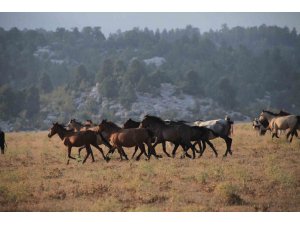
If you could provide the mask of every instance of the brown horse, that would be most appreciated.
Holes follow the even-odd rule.
[[[107,158],[109,158],[108,156],[112,154],[113,154],[114,150],[118,149],[120,153],[122,153],[125,157],[128,161],[128,159],[123,149],[123,147],[127,147],[128,148],[137,146],[141,149],[141,153],[138,155],[136,159],[139,160],[142,154],[145,154],[148,159],[150,157],[149,156],[146,152],[145,148],[144,143],[146,144],[148,148],[148,152],[155,152],[151,144],[151,139],[152,141],[153,136],[152,132],[148,129],[136,128],[123,129],[118,126],[112,122],[104,120],[99,125],[99,131],[107,133],[109,141],[111,142],[113,147],[112,147],[107,155]]]
[[[140,126],[140,122],[135,121],[130,118],[131,119],[129,119],[124,123],[123,128],[125,129],[134,128],[138,128]],[[166,144],[167,143],[163,142],[162,143],[163,150],[168,157],[170,157],[170,155],[169,155],[167,151],[166,153]],[[137,145],[135,148],[135,150],[131,158],[133,158],[135,155],[138,149]],[[162,156],[158,155],[156,156],[160,157]]]
[[[189,156],[186,152],[190,147],[193,151],[193,158],[195,158],[195,147],[191,144],[192,136],[191,130],[189,126],[185,124],[181,123],[175,124],[167,124],[165,121],[158,117],[147,115],[146,115],[142,121],[140,127],[149,129],[155,134],[156,140],[154,146],[154,147],[159,143],[165,142],[168,141],[174,144],[174,148],[172,152],[172,156],[175,157],[175,154],[178,147],[180,144],[183,148],[184,152],[184,157],[185,155]]]
[[[57,123],[53,123],[53,125],[50,129],[48,136],[50,139],[53,135],[57,134],[63,142],[66,147],[67,145],[68,151],[68,159],[67,164],[69,164],[69,160],[72,159],[76,160],[77,159],[71,156],[71,151],[72,147],[80,147],[84,146],[87,150],[87,154],[83,162],[84,164],[90,154],[92,157],[92,161],[95,162],[92,150],[90,145],[91,145],[98,149],[102,155],[105,160],[107,161],[107,159],[104,154],[102,149],[98,146],[97,142],[97,138],[98,134],[100,135],[103,141],[109,146],[111,146],[109,144],[104,138],[100,132],[97,134],[96,132],[88,130],[86,131],[75,132],[70,130],[66,130],[63,125],[59,124],[56,122]]]
[[[85,131],[89,130],[93,131],[98,132],[99,128],[98,125],[94,125],[91,120],[85,120],[87,121],[83,124],[75,119],[71,119],[68,123],[67,126],[69,129],[79,132],[77,131]],[[107,143],[103,141],[100,135],[98,135],[97,138],[97,142],[98,146],[103,144],[107,147],[109,148],[112,147],[105,144]],[[84,146],[83,146],[79,148],[78,153],[79,158],[80,156],[81,150],[85,148]],[[107,137],[106,133],[101,133],[106,140],[107,138]]]

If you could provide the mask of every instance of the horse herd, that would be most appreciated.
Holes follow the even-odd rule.
[[[79,147],[78,152],[79,156],[82,149],[86,149],[87,153],[83,161],[84,164],[90,155],[94,162],[94,156],[91,147],[92,146],[99,150],[104,160],[109,161],[113,153],[117,150],[121,160],[125,159],[128,160],[128,157],[123,148],[128,148],[135,147],[132,157],[140,150],[136,160],[140,159],[143,154],[148,160],[153,156],[156,158],[162,158],[162,155],[157,155],[155,147],[161,143],[163,151],[167,157],[175,157],[178,147],[181,146],[183,150],[182,159],[186,156],[194,159],[197,152],[201,157],[204,152],[207,144],[211,147],[217,158],[218,154],[210,140],[220,137],[225,141],[226,145],[225,157],[228,153],[232,155],[231,145],[232,143],[231,135],[233,122],[228,116],[223,119],[204,121],[197,121],[190,123],[183,121],[178,121],[164,120],[156,116],[146,115],[141,122],[137,122],[130,119],[126,121],[122,127],[110,121],[104,120],[99,124],[94,124],[88,119],[84,124],[72,119],[65,125],[54,122],[47,137],[51,138],[55,133],[59,136],[68,150],[68,158],[67,165],[71,159],[76,160],[71,154],[72,147]],[[166,142],[171,142],[174,146],[171,154],[167,153]],[[101,145],[104,145],[109,148],[109,152],[105,155]],[[192,157],[187,151],[192,150]],[[197,144],[199,149],[196,148]]]
[[[253,122],[253,128],[258,131],[260,135],[265,135],[266,131],[268,130],[270,131],[272,135],[272,140],[274,137],[279,138],[278,136],[279,132],[285,131],[288,130],[286,137],[291,143],[292,141],[294,136],[298,137],[298,135],[297,130],[300,129],[300,116],[290,114],[290,113],[281,110],[279,113],[275,113],[267,110],[262,110],[261,114],[260,112],[259,118],[255,118]]]
[[[85,163],[90,155],[93,162],[95,161],[91,145],[99,150],[104,160],[108,162],[111,158],[113,153],[117,150],[121,160],[125,159],[129,159],[123,148],[129,148],[134,147],[134,152],[131,158],[134,158],[139,149],[140,152],[136,158],[137,161],[144,155],[148,160],[153,156],[156,158],[162,158],[162,155],[157,154],[155,148],[158,144],[162,144],[162,150],[167,157],[175,157],[178,147],[181,146],[183,150],[182,159],[186,156],[194,159],[197,153],[201,157],[206,148],[206,144],[210,146],[217,158],[218,154],[211,140],[217,138],[222,138],[226,144],[226,150],[223,156],[226,157],[228,153],[232,156],[232,151],[231,147],[232,143],[231,133],[233,132],[233,121],[227,116],[223,119],[204,121],[196,121],[192,122],[165,120],[155,116],[147,115],[139,122],[129,119],[121,127],[110,121],[104,120],[99,124],[95,124],[89,119],[83,124],[72,118],[66,125],[57,122],[53,124],[48,135],[49,138],[56,134],[60,137],[68,151],[68,158],[67,165],[71,159],[76,160],[71,154],[72,147],[78,147],[78,153],[80,158],[81,149],[85,149],[87,153],[82,162]],[[276,113],[263,109],[258,118],[255,118],[252,125],[254,129],[258,131],[259,135],[264,135],[268,129],[274,137],[278,137],[279,132],[287,130],[286,139],[292,142],[294,136],[298,137],[297,129],[300,129],[300,116],[295,115],[282,111]],[[4,154],[4,149],[6,145],[5,140],[4,132],[0,131],[0,141],[1,153]],[[166,145],[167,141],[174,145],[171,154],[167,152]],[[100,145],[108,146],[109,150],[106,155]],[[192,155],[188,154],[191,149]]]

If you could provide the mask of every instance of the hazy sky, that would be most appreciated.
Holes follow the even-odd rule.
[[[113,33],[119,29],[123,31],[131,29],[135,27],[143,28],[147,27],[154,30],[158,28],[161,29],[183,28],[187,25],[191,25],[200,28],[201,33],[210,29],[220,29],[221,25],[225,23],[230,27],[239,26],[247,27],[252,26],[258,26],[262,24],[271,25],[276,25],[282,27],[286,26],[292,29],[294,26],[300,34],[300,13],[170,13],[111,13],[107,12],[97,13],[17,13],[1,13],[0,15],[0,26],[7,30],[13,27],[17,27],[20,29],[29,28],[27,29],[43,28],[47,30],[54,30],[58,27],[64,27],[68,29],[75,27],[81,28],[85,26],[101,26],[103,32],[106,36],[110,33]]]

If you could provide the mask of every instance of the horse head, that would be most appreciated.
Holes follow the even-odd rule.
[[[57,133],[58,126],[59,126],[58,122],[54,122],[56,123],[52,123],[52,127],[49,129],[50,131],[48,134],[49,139],[50,138]]]

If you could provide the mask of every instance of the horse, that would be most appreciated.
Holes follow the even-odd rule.
[[[141,120],[140,127],[143,128],[147,128],[151,130],[155,135],[156,139],[153,147],[160,143],[164,143],[168,141],[174,144],[174,148],[172,152],[172,157],[175,157],[175,154],[178,147],[180,145],[183,147],[184,153],[182,157],[186,155],[188,156],[190,155],[186,154],[188,149],[191,148],[193,152],[193,158],[195,158],[195,148],[191,143],[191,139],[192,135],[191,130],[189,126],[183,123],[173,124],[167,124],[165,121],[158,117],[149,115],[146,115],[142,121]],[[165,145],[163,145],[163,149],[166,154],[168,154],[166,152]]]
[[[223,157],[226,157],[228,153],[231,155],[232,155],[232,151],[231,147],[232,143],[232,138],[228,137],[233,133],[233,126],[234,122],[227,116],[226,115],[225,119],[220,119],[205,121],[196,121],[192,123],[196,126],[203,127],[205,127],[210,129],[215,133],[211,133],[213,134],[209,136],[209,140],[211,140],[219,137],[223,139],[225,141],[226,145],[226,151]]]
[[[99,134],[103,141],[104,143],[105,141],[107,146],[111,146],[110,145],[104,138],[100,132],[97,133],[89,130],[85,131],[73,132],[75,131],[65,129],[64,126],[56,122],[57,123],[53,123],[53,125],[50,129],[50,133],[49,131],[48,136],[50,138],[56,134],[58,134],[58,135],[63,142],[64,145],[67,146],[68,152],[68,159],[67,164],[69,164],[70,159],[76,160],[77,159],[71,156],[71,151],[72,147],[80,147],[84,146],[87,150],[87,154],[83,161],[84,164],[85,162],[89,156],[90,154],[92,157],[92,161],[95,162],[92,150],[90,145],[91,145],[98,149],[102,155],[104,159],[104,160],[108,161],[104,154],[103,150],[98,146],[97,139],[98,134]]]
[[[83,124],[75,119],[71,119],[67,124],[66,126],[70,129],[74,129],[74,131],[85,131],[91,128],[92,127],[92,123],[87,123],[87,122],[84,124]],[[97,125],[93,126],[93,127],[97,127],[95,126]]]
[[[123,127],[124,129],[133,128],[138,128],[140,126],[140,122],[135,121],[130,118],[131,119],[129,119],[124,123]],[[162,142],[161,145],[162,143],[162,147],[165,154],[169,157],[171,157],[169,153],[166,150],[166,142]],[[135,150],[131,158],[133,158],[135,155],[138,149],[137,145],[135,148]],[[159,157],[161,156],[159,155],[158,155]],[[154,147],[156,147],[155,145]]]
[[[1,154],[4,154],[5,146],[7,149],[7,145],[5,139],[5,134],[0,128],[0,142]]]
[[[124,129],[133,128],[138,128],[140,124],[140,122],[135,121],[130,118],[124,123],[122,128]]]
[[[252,124],[253,130],[254,130],[258,133],[257,134],[261,136],[265,134],[267,130],[268,129],[265,129],[267,128],[269,124],[264,125],[267,127],[265,128],[260,122],[258,119],[259,118],[254,118],[253,122],[252,120]]]
[[[90,120],[85,120],[87,121],[83,124],[75,119],[71,119],[67,124],[67,127],[72,130],[73,128],[73,130],[78,132],[79,131],[84,131],[89,130],[93,131],[98,132],[99,128],[98,125],[92,124],[94,123]],[[98,135],[97,138],[97,142],[98,146],[102,144],[109,148],[112,146],[107,146],[105,142],[104,143],[100,135]],[[83,146],[78,149],[78,155],[80,158],[80,154],[81,150],[85,148],[84,146]],[[103,133],[101,133],[105,139],[107,139],[107,135],[104,131]]]
[[[300,127],[300,117],[295,115],[291,115],[287,112],[281,111],[278,113],[274,113],[270,111],[266,110],[262,110],[259,117],[259,121],[266,129],[270,129],[272,134],[272,139],[275,135],[278,139],[278,133],[277,135],[278,130],[285,130],[289,129],[288,133],[286,135],[287,140],[288,140],[290,135],[291,135],[291,139],[289,141],[291,142],[293,138],[294,134],[297,138],[298,136],[297,131]]]
[[[113,154],[115,149],[118,149],[120,153],[121,153],[125,156],[126,160],[128,160],[127,156],[124,151],[122,147],[126,147],[128,148],[137,146],[141,149],[141,153],[137,156],[136,160],[139,160],[143,153],[149,160],[150,156],[149,153],[147,155],[145,148],[144,143],[146,144],[148,148],[148,152],[155,152],[154,153],[155,157],[156,155],[155,151],[151,144],[153,136],[153,134],[150,130],[141,128],[132,128],[124,129],[120,127],[112,122],[104,120],[102,120],[102,122],[98,125],[99,127],[99,131],[102,132],[106,132],[108,136],[108,140],[112,143],[112,147],[109,152],[108,152],[106,157],[108,158],[110,157],[108,156]]]

